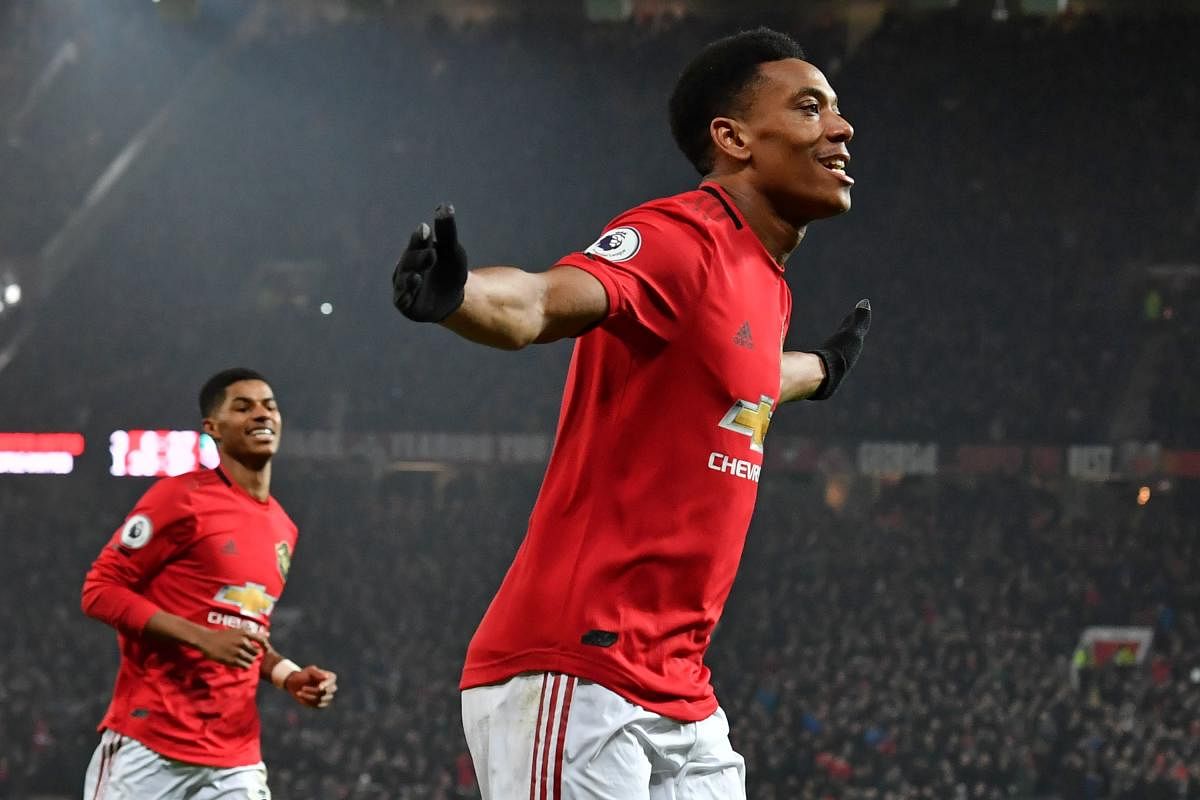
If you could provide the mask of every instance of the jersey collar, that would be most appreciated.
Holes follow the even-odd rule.
[[[726,189],[714,181],[706,180],[701,183],[699,189],[711,195],[719,201],[738,232],[752,239],[764,258],[772,267],[776,271],[782,275],[785,271],[785,264],[778,262],[767,250],[763,243],[748,225],[733,199]]]

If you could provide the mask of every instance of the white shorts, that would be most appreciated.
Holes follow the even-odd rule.
[[[85,779],[83,800],[235,800],[271,800],[264,763],[229,768],[209,767],[181,762],[162,756],[138,741],[106,729],[89,765]]]
[[[701,722],[682,723],[642,708],[594,682],[554,673],[527,673],[500,684],[472,688],[462,692],[462,710],[465,733],[484,800],[734,800],[745,800],[745,760],[730,747],[726,717],[720,709]]]

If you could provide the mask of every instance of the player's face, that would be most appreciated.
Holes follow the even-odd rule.
[[[850,159],[847,144],[854,135],[853,128],[840,113],[836,95],[821,71],[807,62],[795,58],[761,64],[759,70],[762,77],[743,119],[758,187],[788,221],[798,225],[844,212],[851,206],[850,189],[854,182],[844,171]]]
[[[257,380],[237,381],[226,388],[224,400],[215,413],[204,421],[205,430],[219,442],[222,451],[240,461],[246,460],[266,462],[278,449],[282,426],[282,419],[271,388],[267,383]]]

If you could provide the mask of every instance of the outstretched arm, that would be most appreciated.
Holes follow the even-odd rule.
[[[532,273],[513,267],[491,267],[471,271],[466,279],[463,304],[442,322],[443,326],[469,340],[497,348],[515,350],[533,343],[545,343],[579,335],[603,319],[607,309],[607,298],[602,284],[593,276],[578,268],[565,266],[542,273]]]
[[[824,363],[814,352],[783,352],[781,359],[781,377],[780,402],[806,399],[814,395],[826,378]]]
[[[859,301],[851,312],[844,318],[836,331],[822,343],[821,347],[811,352],[784,352],[781,357],[781,402],[804,399],[823,400],[832,396],[860,356],[871,321],[871,307],[869,301],[865,299]]]
[[[466,253],[458,241],[453,208],[444,204],[436,210],[433,229],[423,222],[415,231],[393,274],[393,302],[410,320],[439,323],[466,339],[493,347],[514,350],[533,343],[543,343],[578,335],[605,318],[608,299],[601,282],[586,272],[572,267],[563,267],[536,274],[513,267],[491,267],[468,272]]]

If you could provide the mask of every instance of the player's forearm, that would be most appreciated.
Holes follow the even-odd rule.
[[[263,656],[260,662],[260,678],[276,682],[279,676],[273,675],[278,668],[285,674],[300,669],[294,662],[283,655],[268,643],[263,652]]]
[[[785,402],[805,399],[814,394],[824,381],[826,374],[824,364],[816,354],[808,352],[783,352],[781,359],[781,379],[780,402]]]
[[[161,611],[157,605],[126,586],[107,577],[98,565],[85,580],[81,598],[81,609],[88,616],[106,624],[128,635],[140,635],[152,617]]]
[[[270,679],[272,671],[275,667],[286,659],[276,650],[272,646],[268,645],[264,652],[259,664],[260,670],[260,677],[264,679]]]
[[[284,656],[268,644],[264,650],[259,665],[260,678],[269,681],[280,688],[284,688],[287,678],[292,674],[300,670],[299,666],[290,659]]]
[[[152,616],[146,624],[144,630],[144,634],[170,640],[194,647],[199,647],[202,639],[207,634],[209,629],[174,614],[160,610]]]
[[[512,267],[488,267],[470,272],[464,288],[464,299],[462,305],[442,323],[446,328],[471,341],[500,349],[515,350],[539,340],[546,328],[545,309],[546,285],[542,274],[531,273]]]

